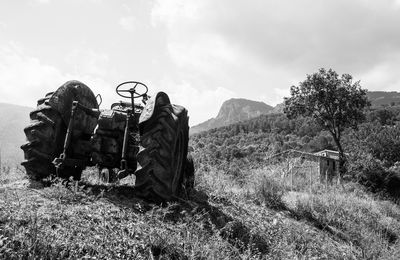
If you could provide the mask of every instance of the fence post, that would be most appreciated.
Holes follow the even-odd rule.
[[[290,171],[291,181],[290,180],[291,186],[291,191],[293,191],[293,171]]]
[[[326,192],[328,189],[328,174],[326,169],[325,171],[325,182]]]
[[[308,168],[310,169],[309,172],[309,182],[310,192],[310,196],[312,193],[312,168]]]

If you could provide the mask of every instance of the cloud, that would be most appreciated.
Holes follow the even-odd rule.
[[[162,91],[168,94],[172,103],[181,105],[188,109],[188,113],[190,118],[190,125],[192,126],[216,116],[223,102],[236,94],[230,90],[220,86],[213,89],[207,89],[203,86],[190,83],[185,81],[177,82],[170,78],[165,78],[159,83],[163,84],[155,84],[163,87],[160,87],[151,89],[151,95],[154,95],[157,91]]]
[[[287,92],[279,88],[287,88],[294,78],[287,71],[277,70],[275,65],[265,62],[256,55],[252,55],[250,51],[246,50],[238,43],[240,39],[233,41],[227,36],[225,31],[218,29],[220,23],[214,20],[221,15],[219,11],[214,11],[220,7],[212,4],[215,2],[205,1],[158,1],[152,10],[153,26],[164,26],[167,30],[168,51],[172,60],[178,68],[179,72],[177,77],[193,88],[196,87],[196,95],[205,96],[222,88],[226,90],[224,95],[217,95],[218,101],[214,99],[213,104],[220,104],[227,99],[234,97],[242,97],[266,102],[272,105],[282,102],[282,94]],[[236,22],[232,22],[232,26],[240,27],[241,19],[251,18],[249,17],[238,18]],[[275,78],[279,78],[278,83],[270,83]],[[216,107],[213,114],[218,112],[219,107]],[[237,8],[238,13],[241,8]]]
[[[379,1],[357,0],[353,1],[339,0],[320,1],[256,0],[251,2],[222,0],[222,1],[159,0],[155,2],[152,12],[152,26],[165,28],[168,42],[168,54],[181,73],[176,77],[193,86],[199,86],[198,93],[217,89],[222,87],[241,97],[264,101],[270,104],[282,102],[282,95],[288,92],[290,86],[304,80],[306,75],[317,71],[319,67],[334,68],[339,74],[346,73],[352,74],[372,90],[400,88],[396,68],[400,67],[400,60],[396,58],[400,50],[400,34],[396,33],[400,22],[400,8],[392,8],[399,5],[399,0]]]
[[[185,20],[185,16],[169,17],[164,14],[163,19],[168,19],[175,25],[169,30],[190,30],[194,24],[195,32],[212,32],[219,35],[239,52],[250,58],[257,59],[267,64],[293,69],[300,67],[323,66],[327,65],[355,71],[362,70],[380,60],[386,53],[400,48],[400,35],[395,33],[400,22],[400,14],[398,10],[394,10],[387,0],[377,2],[361,0],[351,2],[343,0],[317,2],[309,0],[297,1],[274,0],[268,1],[257,0],[249,4],[244,1],[220,1],[216,4],[214,1],[202,2],[202,8],[198,8],[197,20],[177,21],[178,17]],[[173,27],[190,27],[183,29],[177,29]]]
[[[136,20],[135,17],[131,16],[124,16],[126,17],[121,17],[119,20],[119,25],[125,30],[131,32],[133,32],[135,29]]]
[[[41,63],[39,59],[25,56],[24,52],[21,46],[15,43],[10,43],[4,46],[0,46],[0,85],[2,86],[0,89],[0,98],[1,102],[5,102],[29,106],[35,105],[33,98],[39,99],[38,91],[43,92],[42,95],[52,90],[54,86],[50,86],[56,82],[60,82],[62,75],[56,68]]]
[[[35,2],[39,4],[47,4],[51,2],[53,0],[32,0]]]
[[[0,45],[0,86],[0,102],[10,103],[15,104],[34,107],[38,99],[43,97],[47,93],[55,90],[65,82],[73,79],[80,80],[90,87],[95,94],[101,93],[107,107],[114,101],[111,97],[115,97],[112,86],[106,79],[109,74],[99,75],[101,71],[107,71],[103,68],[100,68],[96,62],[103,62],[106,55],[95,55],[93,51],[88,51],[84,57],[74,59],[76,53],[78,57],[81,51],[72,52],[73,55],[68,56],[71,62],[82,65],[82,67],[78,66],[74,73],[65,73],[58,68],[44,63],[38,58],[28,55],[23,47],[19,44],[12,42],[6,44]]]
[[[172,59],[178,67],[179,69],[187,71],[187,70],[200,71],[203,73],[211,74],[222,76],[224,67],[234,63],[238,60],[235,51],[231,49],[230,45],[226,43],[223,38],[216,34],[205,34],[203,35],[196,35],[196,37],[189,37],[182,39],[179,41],[171,41],[168,45],[168,50]]]
[[[7,28],[7,24],[1,21],[0,22],[0,31],[6,29]]]
[[[88,74],[100,76],[104,76],[108,74],[109,70],[108,66],[109,58],[107,54],[97,52],[91,49],[85,49],[79,48],[81,49],[75,49],[66,54],[65,61],[69,66],[73,68],[73,72],[76,74]]]
[[[400,65],[400,52],[391,55],[390,59],[388,59],[373,66],[368,70],[358,77],[362,79],[361,82],[362,87],[373,90],[373,88],[377,88],[374,86],[379,86],[379,90],[392,91],[400,91],[400,78],[398,73],[398,69]]]
[[[183,20],[187,23],[191,23],[201,20],[201,16],[202,12],[199,11],[206,6],[202,3],[210,4],[206,1],[195,1],[173,0],[169,0],[163,1],[157,0],[159,1],[155,1],[153,8],[151,12],[153,26],[157,26],[158,23],[162,23],[171,29],[177,25]]]

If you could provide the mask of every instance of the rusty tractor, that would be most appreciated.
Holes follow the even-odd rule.
[[[117,86],[116,91],[119,96],[129,99],[128,103],[121,101],[111,105],[111,109],[100,110],[101,96],[95,96],[89,87],[78,81],[68,81],[54,92],[49,93],[37,101],[37,108],[30,113],[31,122],[24,130],[28,142],[21,146],[25,159],[22,163],[30,179],[38,181],[53,175],[66,179],[72,178],[76,180],[80,180],[82,172],[87,166],[97,166],[100,178],[107,182],[113,182],[132,174],[135,174],[135,191],[142,196],[149,199],[159,201],[170,201],[194,187],[194,172],[193,161],[188,153],[188,117],[186,108],[171,103],[167,94],[160,92],[151,98],[147,95],[148,89],[145,84],[133,81],[125,82]],[[138,98],[142,98],[142,103],[134,103]]]

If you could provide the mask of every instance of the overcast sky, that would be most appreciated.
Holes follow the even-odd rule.
[[[223,101],[235,96],[260,101],[273,105],[282,102],[282,98],[289,95],[290,86],[304,80],[306,75],[315,72],[322,67],[335,69],[339,74],[348,73],[361,81],[362,87],[372,90],[400,90],[400,0],[298,0],[294,1],[280,0],[121,0],[1,0],[0,5],[0,101],[34,107],[38,99],[68,80],[77,79],[88,85],[96,94],[101,93],[105,101],[102,108],[107,108],[111,102],[120,100],[113,90],[122,81],[133,80],[141,81],[149,85],[151,93],[162,90],[168,93],[173,103],[180,104],[188,108],[191,126],[216,116]]]

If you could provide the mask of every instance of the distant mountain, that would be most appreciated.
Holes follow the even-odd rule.
[[[273,107],[268,105],[263,102],[254,101],[250,100],[237,98],[233,98],[226,101],[222,105],[218,114],[216,118],[213,118],[206,121],[190,128],[190,134],[192,134],[219,127],[224,126],[246,120],[256,117],[261,115],[270,113],[273,109]]]
[[[23,160],[23,153],[20,147],[25,141],[25,135],[23,130],[29,123],[29,112],[33,110],[33,108],[3,103],[0,103],[0,147],[2,163],[5,164],[7,163],[16,164]]]
[[[211,129],[229,125],[235,123],[253,118],[265,114],[283,113],[284,103],[279,103],[274,108],[262,102],[252,101],[251,100],[234,98],[224,102],[216,118],[212,118],[204,122],[190,128],[190,135]],[[390,92],[380,91],[368,91],[367,96],[371,103],[372,107],[400,105],[400,93],[395,91]]]
[[[380,91],[371,91],[367,92],[368,99],[370,100],[372,107],[382,106],[389,105],[387,106],[394,105],[400,105],[400,93],[395,91],[390,92]]]
[[[380,91],[367,91],[367,96],[370,102],[372,107],[387,106],[396,105],[400,105],[400,93],[395,91],[390,92]],[[272,112],[270,113],[283,113],[284,103],[282,102],[275,106]]]
[[[284,103],[280,103],[276,105],[270,113],[277,114],[285,113],[284,112]]]

